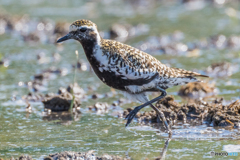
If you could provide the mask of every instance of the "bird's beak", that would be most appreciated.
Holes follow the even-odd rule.
[[[65,41],[69,39],[71,39],[71,38],[70,34],[67,34],[67,35],[57,40],[57,44],[58,43]]]

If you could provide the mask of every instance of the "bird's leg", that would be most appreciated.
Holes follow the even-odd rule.
[[[172,134],[170,127],[167,122],[165,116],[163,112],[158,109],[158,108],[151,104],[163,98],[167,95],[166,91],[159,87],[157,88],[163,93],[160,96],[153,99],[145,103],[144,104],[134,108],[134,110],[133,110],[128,114],[126,118],[128,119],[127,124],[126,122],[126,127],[130,124],[133,118],[134,118],[138,111],[147,106],[150,105],[152,109],[154,109],[159,117],[160,119],[161,117],[162,122],[163,122],[166,129],[169,134],[169,138],[170,136],[171,138]]]
[[[150,105],[155,102],[161,99],[167,95],[166,91],[160,88],[158,88],[162,93],[160,96],[153,99],[139,106],[134,108],[134,110],[133,110],[127,115],[126,119],[128,119],[127,124],[126,122],[126,127],[130,124],[133,118],[134,118],[138,111],[147,106]],[[153,106],[154,107],[150,106],[158,113],[159,110],[155,107]],[[162,117],[161,115],[160,117]]]
[[[173,136],[169,134],[170,136],[169,137],[165,142],[165,144],[160,156],[160,160],[164,160],[166,155],[167,149],[172,137]]]
[[[169,137],[173,136],[172,135],[171,129],[167,122],[167,121],[163,112],[156,107],[152,104],[150,104],[151,108],[153,108],[156,112],[158,116],[162,121],[163,122],[166,129],[169,134]]]
[[[164,113],[152,104],[149,105],[156,111],[156,112],[159,118],[161,118],[162,121],[166,129],[169,134],[169,138],[173,137],[172,136],[172,132],[170,126],[169,126],[165,117]],[[164,98],[167,94],[166,91],[159,87],[156,89],[159,89],[162,93],[161,97],[163,94],[164,96]]]

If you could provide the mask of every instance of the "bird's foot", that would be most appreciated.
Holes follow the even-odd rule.
[[[126,127],[130,124],[132,120],[136,115],[138,112],[142,107],[140,105],[139,107],[135,107],[134,110],[133,110],[126,116],[127,122],[125,126]]]

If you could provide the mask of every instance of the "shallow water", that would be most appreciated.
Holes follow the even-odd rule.
[[[123,96],[119,93],[112,97],[86,101],[82,102],[81,114],[75,115],[68,114],[64,120],[52,119],[43,116],[43,103],[32,103],[33,112],[28,114],[25,110],[27,104],[20,98],[29,92],[29,88],[18,86],[19,82],[26,82],[32,80],[34,75],[52,66],[66,68],[69,73],[65,76],[56,76],[49,80],[41,93],[57,92],[59,87],[66,87],[73,82],[74,73],[72,67],[76,60],[75,50],[79,51],[80,60],[86,61],[81,45],[74,41],[67,42],[62,45],[56,45],[52,43],[40,42],[32,44],[21,40],[17,34],[7,33],[0,36],[0,56],[9,59],[10,63],[8,67],[0,66],[0,158],[18,157],[23,154],[27,154],[37,159],[47,156],[48,154],[67,150],[84,152],[92,149],[99,155],[105,153],[123,156],[127,155],[133,159],[152,159],[159,156],[168,135],[149,125],[143,126],[133,122],[130,127],[125,128],[125,120],[117,118],[114,110],[104,114],[96,114],[88,111],[87,106],[92,105],[98,101],[111,103]],[[133,25],[140,23],[148,24],[151,30],[146,34],[128,39],[125,43],[135,46],[139,45],[150,36],[170,34],[177,30],[183,31],[185,37],[182,42],[198,41],[213,35],[222,34],[228,36],[240,34],[239,21],[239,11],[240,3],[227,4],[223,6],[207,4],[201,9],[195,10],[175,1],[167,2],[158,2],[152,1],[136,6],[126,1],[118,2],[106,0],[102,2],[81,2],[76,0],[68,1],[24,0],[19,1],[13,0],[0,0],[0,10],[12,15],[21,15],[28,14],[31,19],[51,19],[51,21],[65,21],[70,23],[77,19],[90,19],[98,25],[99,30],[107,31],[112,23],[129,23]],[[214,128],[203,124],[199,126],[193,126],[178,124],[173,131],[173,138],[168,147],[166,159],[218,159],[222,158],[235,159],[239,157],[210,157],[210,151],[221,152],[219,151],[240,152],[239,129],[232,129]],[[211,48],[200,50],[199,56],[192,57],[185,55],[154,55],[161,61],[175,67],[179,67],[190,70],[198,70],[202,71],[214,62],[228,61],[236,65],[240,63],[239,51],[231,48],[218,49]],[[210,82],[214,82],[218,92],[218,97],[223,97],[230,102],[239,98],[240,72],[236,72],[231,77],[219,78],[210,78]],[[76,75],[78,84],[91,95],[95,93],[104,94],[111,91],[109,87],[102,84],[92,72],[79,71]],[[35,56],[43,51],[48,59],[52,53],[57,52],[61,55],[61,61],[55,62],[38,63]],[[174,95],[177,100],[183,100],[176,95],[179,87],[168,89],[168,93]],[[137,102],[123,105],[121,110],[131,106],[136,106]],[[96,91],[88,91],[89,86],[95,87]]]

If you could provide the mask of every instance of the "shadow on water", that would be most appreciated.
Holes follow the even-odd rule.
[[[79,112],[72,112],[65,111],[61,112],[50,112],[52,113],[45,112],[41,113],[43,114],[43,118],[42,119],[46,121],[51,121],[55,123],[56,124],[70,125],[72,122],[73,121],[80,121],[81,115],[81,113]]]

